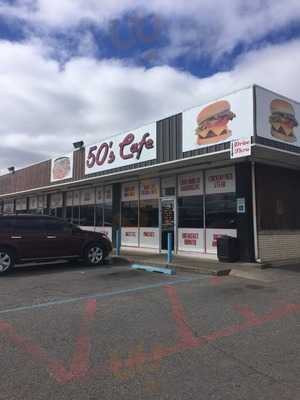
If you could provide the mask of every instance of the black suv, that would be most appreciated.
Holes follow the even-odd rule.
[[[70,259],[83,259],[89,265],[100,265],[104,260],[112,251],[112,245],[110,240],[104,235],[99,233],[84,231],[77,226],[58,218],[40,215],[9,215],[5,216],[0,216],[0,275],[8,272],[17,264],[35,261],[42,261]]]

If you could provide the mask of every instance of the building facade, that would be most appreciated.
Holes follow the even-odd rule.
[[[80,225],[84,229],[103,232],[115,242],[116,232],[121,231],[121,247],[158,253],[166,250],[168,233],[173,233],[175,253],[204,257],[216,257],[218,236],[225,234],[238,238],[241,261],[267,261],[300,258],[300,215],[298,209],[300,202],[300,104],[258,86],[254,85],[204,105],[196,107],[140,128],[111,137],[96,144],[81,146],[70,154],[58,157],[8,174],[0,177],[0,213],[40,213],[58,216]]]

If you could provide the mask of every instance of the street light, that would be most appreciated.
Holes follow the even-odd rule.
[[[84,141],[77,141],[79,142],[75,142],[74,141],[73,146],[75,150],[82,149],[84,146]]]

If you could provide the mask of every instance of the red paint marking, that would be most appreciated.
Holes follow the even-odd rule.
[[[186,320],[184,310],[182,305],[178,297],[177,292],[175,287],[170,286],[166,286],[165,289],[169,298],[172,309],[172,313],[174,321],[176,322],[178,335],[180,339],[178,340],[182,345],[186,346],[186,345],[191,347],[199,345],[199,339],[196,338],[193,333]]]
[[[92,300],[86,303],[84,318],[80,328],[80,334],[76,342],[75,350],[70,364],[70,368],[68,369],[64,366],[62,362],[52,359],[47,353],[47,352],[34,343],[29,339],[18,335],[13,327],[8,323],[0,320],[0,332],[6,331],[7,337],[12,343],[23,351],[31,356],[38,364],[45,365],[49,373],[57,382],[62,384],[83,376],[88,372],[91,347],[88,332],[89,323],[94,318],[96,310],[96,300]]]
[[[215,286],[220,285],[223,281],[224,280],[220,277],[218,276],[214,276],[209,279],[210,284]]]
[[[207,343],[216,341],[225,337],[248,330],[252,327],[259,326],[271,321],[276,321],[293,313],[300,312],[300,304],[288,304],[272,310],[270,313],[258,316],[250,307],[236,307],[241,316],[245,318],[245,322],[238,324],[213,332],[208,335],[200,337],[195,337],[187,322],[185,315],[184,309],[179,299],[175,288],[168,285],[165,289],[169,298],[175,323],[176,323],[178,339],[173,346],[155,346],[152,351],[148,352],[139,351],[128,357],[123,359],[116,357],[105,362],[95,369],[91,369],[90,364],[90,358],[91,348],[90,337],[88,333],[90,324],[94,320],[96,311],[96,301],[93,300],[86,303],[84,316],[80,329],[80,333],[76,343],[75,349],[69,369],[64,366],[62,362],[52,359],[47,352],[29,340],[17,334],[13,326],[4,321],[0,321],[0,333],[5,333],[5,337],[12,343],[26,353],[30,355],[35,362],[47,368],[49,375],[53,377],[58,384],[66,384],[76,380],[82,380],[96,376],[100,373],[118,373],[125,369],[132,369],[147,363],[158,362],[167,357],[183,351],[199,348]]]

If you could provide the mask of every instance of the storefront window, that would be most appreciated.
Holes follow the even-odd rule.
[[[231,229],[236,229],[236,198],[235,193],[225,193],[223,194],[212,194],[206,196],[206,206],[205,204],[206,212],[206,228]]]
[[[191,197],[183,197],[178,199],[178,228],[203,228],[204,224],[203,201],[203,196],[193,196]]]
[[[94,227],[95,222],[94,213],[94,206],[81,206],[80,209],[80,225],[83,226],[87,226]]]
[[[132,201],[130,202],[122,202],[122,226],[125,227],[137,227],[138,225],[138,201]]]
[[[74,206],[72,212],[72,223],[78,225],[80,224],[80,207],[78,206]]]
[[[98,227],[102,227],[103,225],[103,205],[101,204],[97,204],[95,210],[95,226]]]
[[[140,227],[158,227],[159,225],[159,204],[158,200],[144,200],[140,202]]]
[[[73,209],[70,205],[70,207],[66,207],[66,217],[65,217],[67,221],[72,222],[73,214]]]

